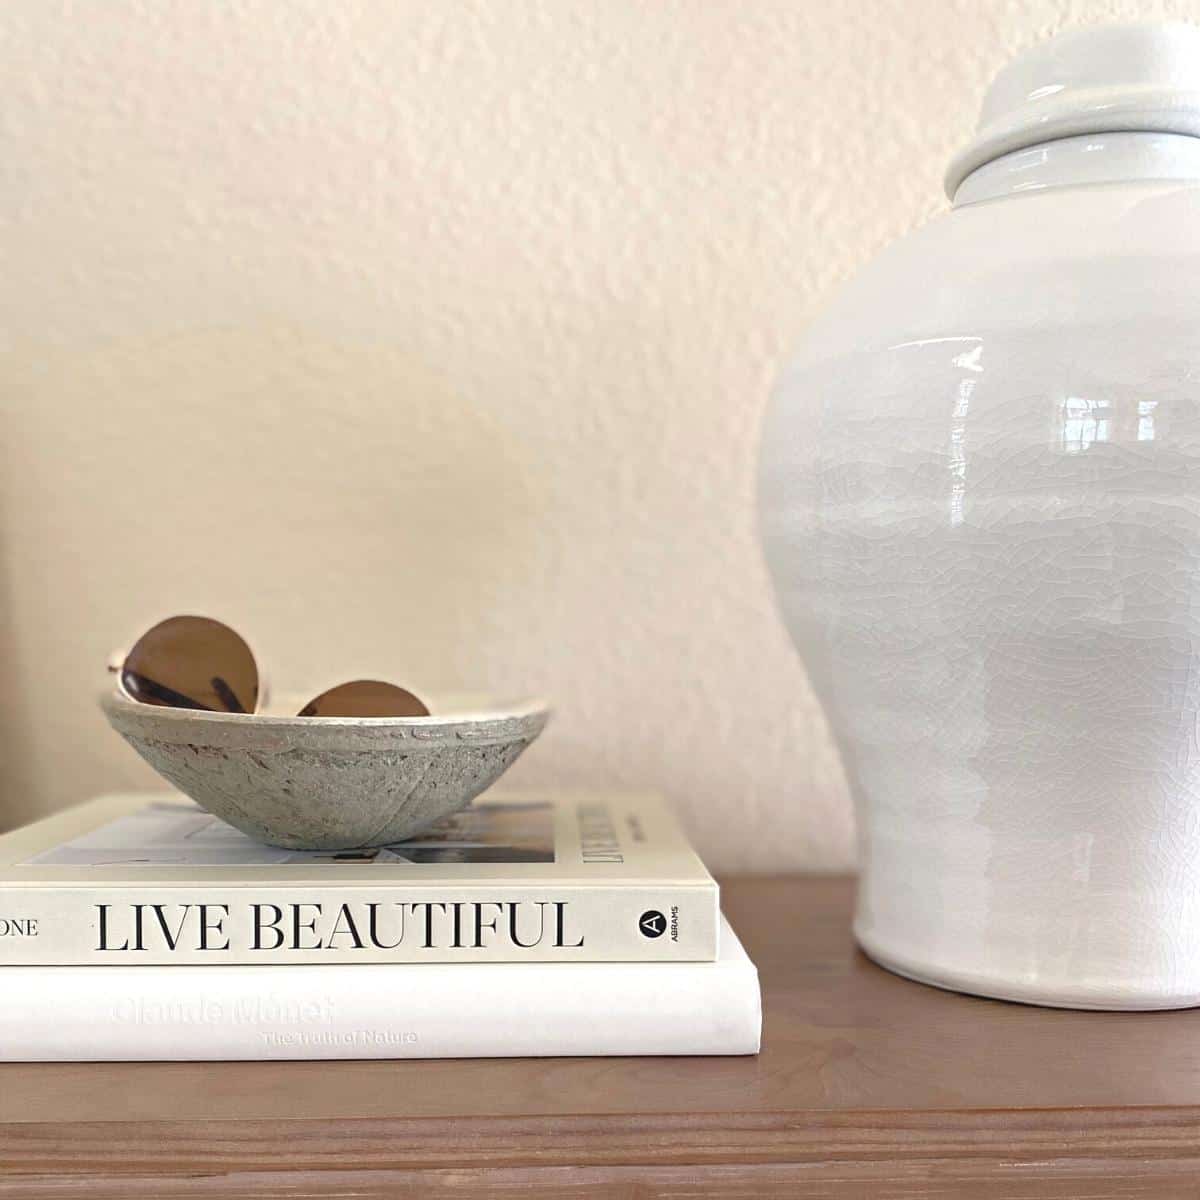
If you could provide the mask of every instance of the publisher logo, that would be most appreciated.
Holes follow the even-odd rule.
[[[639,920],[639,927],[642,934],[648,938],[657,938],[663,935],[667,928],[667,922],[663,913],[656,910],[648,910],[642,914]]]

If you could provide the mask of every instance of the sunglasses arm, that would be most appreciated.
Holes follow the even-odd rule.
[[[124,666],[129,654],[129,649],[122,649],[111,652],[106,662],[106,669],[109,675],[118,675],[117,686],[119,691],[123,694],[128,695],[120,681],[119,674]],[[254,711],[261,713],[267,708],[270,702],[270,688],[268,679],[260,670],[258,681],[258,690],[257,703]]]

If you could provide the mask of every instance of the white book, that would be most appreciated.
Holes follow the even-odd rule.
[[[403,844],[349,852],[301,852],[258,843],[178,794],[106,796],[0,837],[0,966],[15,965],[297,964],[435,962],[713,961],[717,953],[719,890],[662,800],[642,794],[519,795],[494,792]]]
[[[449,963],[263,966],[7,967],[0,969],[0,1061],[252,1060],[647,1055],[739,1055],[759,1052],[761,1004],[757,971],[726,921],[721,918],[719,957],[714,962],[588,963]]]

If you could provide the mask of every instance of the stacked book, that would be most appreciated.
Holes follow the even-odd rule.
[[[719,910],[717,887],[661,801],[644,797],[488,797],[403,845],[356,852],[296,852],[258,844],[177,794],[103,797],[0,838],[0,1060],[276,1059],[756,1053],[760,1034],[760,995],[756,970]]]

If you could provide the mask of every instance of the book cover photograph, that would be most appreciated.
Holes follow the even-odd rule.
[[[97,867],[159,867],[163,866],[250,867],[327,862],[343,864],[414,863],[523,863],[556,861],[553,807],[548,801],[494,801],[451,814],[414,839],[390,846],[341,851],[294,851],[257,842],[197,806],[180,799],[157,799],[28,859],[23,865]]]

